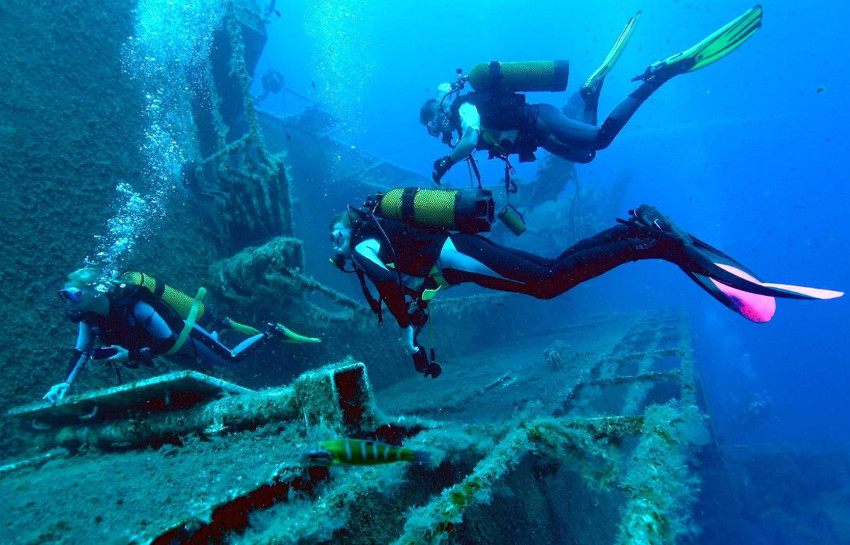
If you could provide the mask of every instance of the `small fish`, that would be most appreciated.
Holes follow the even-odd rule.
[[[340,463],[354,465],[372,465],[390,463],[401,461],[408,462],[427,463],[431,460],[428,452],[402,448],[370,440],[348,439],[335,439],[320,443],[320,449],[302,453],[301,458],[302,462],[310,465],[329,466],[334,463]]]
[[[274,12],[277,16],[278,17],[280,18],[281,17],[281,13],[277,10],[275,8]]]
[[[291,133],[289,133],[285,131],[285,135],[287,140],[291,140],[292,138],[290,134]]]
[[[311,81],[311,85],[313,90],[315,91],[316,89],[316,85],[315,81]]]

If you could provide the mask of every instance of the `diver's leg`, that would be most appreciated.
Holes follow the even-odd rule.
[[[208,363],[216,365],[221,365],[234,363],[254,353],[260,347],[269,336],[261,332],[243,341],[232,350],[223,345],[214,335],[199,326],[195,325],[190,335],[193,346],[199,356]]]
[[[549,104],[538,104],[535,132],[536,144],[546,150],[567,160],[580,163],[589,163],[595,157],[596,143],[598,139],[598,130],[595,126],[569,118],[555,107]]]
[[[602,124],[598,131],[596,140],[594,143],[594,149],[603,149],[607,148],[638,109],[661,85],[670,78],[660,80],[654,80],[645,82],[614,107]]]
[[[587,91],[583,88],[578,92],[572,94],[561,110],[566,117],[589,125],[596,126],[598,114],[598,106],[602,82],[601,82],[591,91]]]
[[[537,121],[536,134],[537,144],[548,151],[572,161],[583,163],[590,162],[595,156],[595,151],[607,148],[638,109],[668,78],[655,78],[645,82],[617,105],[599,127],[568,118],[553,106],[540,103]]]
[[[761,27],[762,11],[761,6],[757,5],[690,48],[651,65],[644,73],[632,80],[644,80],[643,84],[615,107],[603,123],[599,131],[599,138],[594,149],[604,149],[609,145],[644,101],[664,83],[677,75],[700,69],[724,57],[736,49],[753,35]]]
[[[473,282],[484,287],[504,291],[528,294],[540,298],[551,298],[561,294],[580,283],[600,275],[624,263],[641,259],[660,258],[664,252],[650,232],[625,225],[618,225],[595,236],[580,242],[554,259],[549,259],[497,245],[488,239],[476,235],[454,234],[447,240],[440,254],[439,263],[445,279],[450,284]]]
[[[490,240],[480,236],[460,233],[454,233],[445,242],[438,259],[438,265],[446,281],[452,285],[471,282],[490,289],[535,295],[536,287],[546,276],[553,260],[514,250],[494,243]]]
[[[566,104],[562,107],[561,111],[566,117],[594,125],[596,124],[595,115],[592,116],[592,121],[585,115],[585,101],[579,92],[576,92],[571,95]]]

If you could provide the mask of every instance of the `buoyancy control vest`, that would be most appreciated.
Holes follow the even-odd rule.
[[[113,281],[113,298],[121,304],[129,305],[134,300],[140,300],[149,304],[161,315],[172,330],[180,334],[168,353],[177,352],[187,340],[192,328],[203,316],[205,309],[202,301],[206,293],[205,288],[200,288],[194,298],[144,273],[137,271],[128,271],[123,273]]]
[[[480,133],[477,148],[489,150],[490,156],[533,153],[537,148],[534,135],[536,126],[537,110],[536,106],[527,104],[525,95],[516,93],[473,92],[459,97],[450,105],[449,118],[453,126],[460,132],[462,124],[459,111],[462,105],[468,103],[476,107],[480,117]]]

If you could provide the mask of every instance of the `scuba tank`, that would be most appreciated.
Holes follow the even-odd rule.
[[[364,204],[368,208],[378,217],[401,222],[416,227],[455,230],[471,234],[490,230],[494,219],[494,202],[491,191],[482,189],[465,189],[461,190],[439,189],[421,189],[414,187],[392,189],[384,194],[379,193],[368,198]]]
[[[144,273],[137,271],[128,271],[121,274],[114,282],[120,286],[124,284],[134,286],[138,286],[147,290],[157,299],[166,305],[184,320],[189,318],[193,305],[197,307],[195,321],[199,320],[203,314],[205,309],[203,304],[195,298],[180,291]]]
[[[555,60],[553,61],[501,62],[480,63],[472,67],[468,75],[468,81],[475,91],[505,92],[564,91],[567,87],[569,76],[569,60]]]

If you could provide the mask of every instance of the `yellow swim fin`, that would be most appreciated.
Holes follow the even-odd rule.
[[[595,91],[595,87],[599,86],[618,61],[631,37],[638,19],[641,13],[639,10],[636,15],[629,20],[613,46],[602,63],[582,85],[582,91],[587,92],[591,92]]]
[[[224,322],[225,326],[236,331],[241,334],[248,336],[253,336],[258,334],[262,332],[261,331],[251,326],[244,324],[239,323],[229,317],[225,317]]]
[[[746,41],[761,27],[763,11],[761,5],[757,5],[690,48],[651,65],[643,74],[633,78],[633,81],[640,80],[646,81],[658,77],[668,78],[678,74],[698,70],[728,55]]]
[[[320,343],[322,339],[304,336],[294,332],[282,324],[276,322],[274,329],[278,332],[283,334],[285,338],[283,342],[296,343]]]

